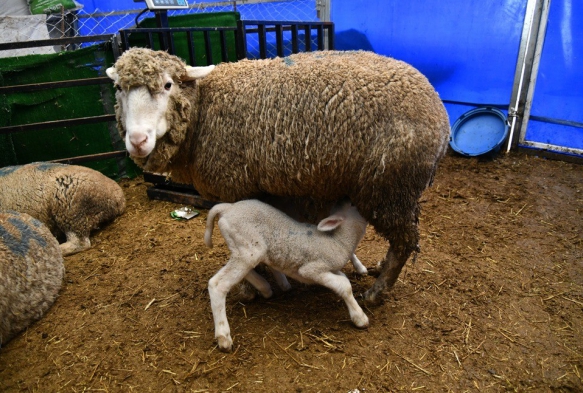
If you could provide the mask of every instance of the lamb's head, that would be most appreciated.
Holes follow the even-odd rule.
[[[202,78],[211,72],[215,66],[201,67],[189,67],[179,58],[162,51],[155,51],[144,48],[132,48],[123,53],[112,67],[107,69],[106,73],[114,82],[116,89],[116,116],[118,128],[130,155],[139,165],[149,170],[161,170],[159,163],[170,161],[178,150],[185,137],[191,115],[191,101],[183,94],[181,83]]]
[[[347,227],[350,236],[354,236],[356,241],[354,244],[356,246],[360,241],[364,235],[367,227],[367,222],[358,211],[356,207],[349,200],[345,199],[340,201],[332,208],[330,216],[321,220],[316,228],[320,231],[327,232],[336,230],[338,227],[342,226]]]

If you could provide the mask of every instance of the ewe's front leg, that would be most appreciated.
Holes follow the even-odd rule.
[[[369,322],[368,318],[356,301],[353,294],[350,282],[344,274],[340,272],[335,273],[331,272],[324,272],[317,277],[313,277],[314,281],[330,289],[340,296],[345,302],[348,308],[351,319],[356,326],[360,328],[366,328],[369,326]]]
[[[67,256],[89,249],[91,246],[89,236],[83,236],[79,237],[76,233],[72,232],[68,232],[64,235],[66,235],[67,242],[60,244],[61,251],[63,256]]]
[[[209,281],[208,288],[215,328],[215,336],[220,350],[226,352],[231,352],[233,342],[230,333],[230,329],[226,314],[226,297],[231,288],[243,279],[249,273],[251,269],[246,268],[243,263],[238,263],[231,258],[224,267],[219,270]]]

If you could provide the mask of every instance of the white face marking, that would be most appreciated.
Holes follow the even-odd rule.
[[[170,96],[178,87],[168,75],[164,74],[163,77],[162,90],[155,92],[150,92],[145,86],[141,86],[132,88],[128,91],[118,90],[116,94],[116,98],[122,109],[123,116],[121,121],[126,131],[125,144],[130,155],[137,157],[146,157],[152,152],[156,145],[156,140],[160,138],[167,132],[168,128],[166,117],[166,113]]]

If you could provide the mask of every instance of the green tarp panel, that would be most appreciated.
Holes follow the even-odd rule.
[[[218,12],[216,13],[210,13],[192,14],[168,17],[169,27],[236,27],[241,15],[237,12]],[[202,32],[195,32],[193,35],[196,65],[207,65],[206,51],[204,37]],[[173,35],[176,52],[176,55],[188,62],[189,56],[188,42],[186,33],[176,33]],[[221,48],[221,44],[219,32],[211,32],[210,34],[213,62],[216,63],[222,62]],[[225,32],[225,39],[227,47],[228,61],[237,61],[234,32]],[[141,34],[133,34],[130,38],[130,46],[135,46],[142,47],[146,46],[146,36]],[[150,28],[158,27],[154,18],[147,18],[139,23],[139,27]],[[160,46],[158,34],[153,34],[154,48],[159,50]]]
[[[46,161],[107,152],[125,149],[119,138],[113,121],[92,124],[28,131],[0,135],[0,166],[19,165],[37,161]],[[113,113],[115,99],[112,85],[108,84],[60,88],[40,91],[4,94],[0,95],[0,127],[95,116]],[[93,78],[105,75],[105,69],[114,62],[111,50],[105,43],[73,51],[67,51],[54,54],[4,58],[0,59],[0,86],[10,86],[80,79]],[[133,176],[136,171],[130,160],[123,158],[118,159],[114,158],[83,164],[114,178],[124,175]]]

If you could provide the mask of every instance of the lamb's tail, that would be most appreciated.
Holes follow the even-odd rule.
[[[231,204],[229,203],[222,203],[214,206],[209,212],[207,218],[206,227],[204,237],[204,242],[207,247],[211,248],[213,247],[212,240],[212,234],[214,227],[215,218],[221,215],[230,208]]]

